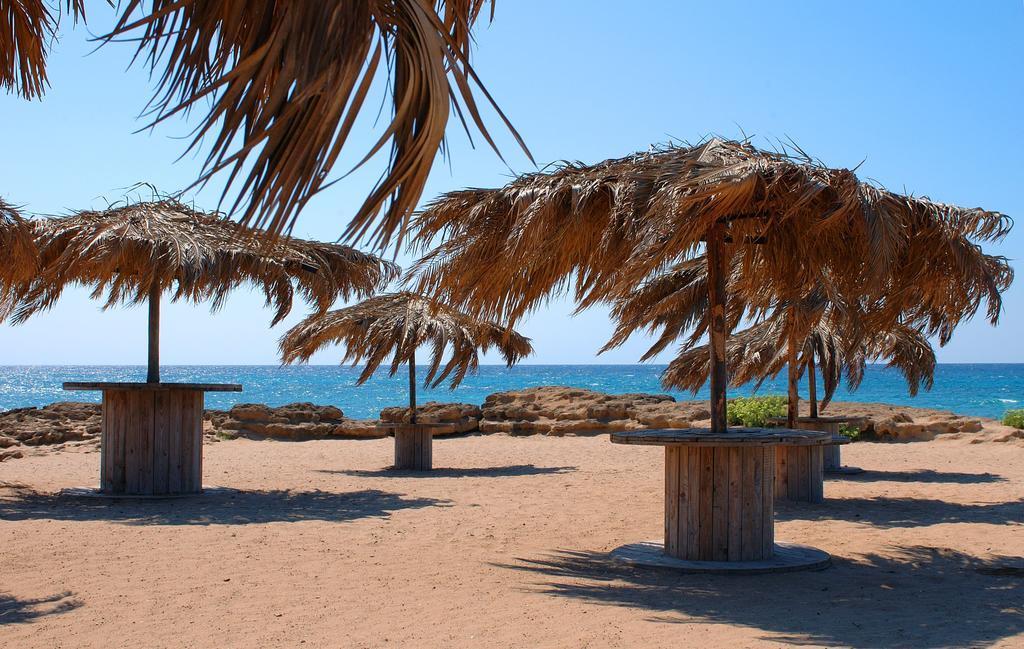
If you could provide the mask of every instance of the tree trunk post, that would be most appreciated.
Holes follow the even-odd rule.
[[[791,334],[788,349],[788,396],[787,427],[792,429],[796,427],[796,421],[798,417],[798,412],[799,394],[798,387],[799,367],[797,361],[797,351]]]
[[[819,416],[817,396],[816,385],[816,372],[813,347],[809,351],[809,355],[807,364],[808,374],[809,403],[810,413],[811,418],[816,418]]]
[[[727,335],[725,323],[726,286],[724,244],[724,226],[718,222],[708,232],[706,244],[707,250],[709,294],[710,375],[711,409],[711,430],[717,434],[727,431],[727,384],[728,380],[726,351]]]
[[[395,445],[394,450],[394,468],[399,470],[428,471],[432,469],[432,447],[433,429],[430,424],[421,425],[417,423],[416,408],[416,387],[415,354],[409,357],[409,397],[410,419],[408,423],[397,423],[394,428]]]
[[[410,424],[415,424],[417,420],[416,413],[416,379],[415,352],[410,357],[408,362],[409,368],[409,397],[410,419]]]
[[[160,309],[161,289],[158,283],[154,280],[149,289],[148,306],[148,352],[147,383],[160,383],[159,339],[160,321]]]

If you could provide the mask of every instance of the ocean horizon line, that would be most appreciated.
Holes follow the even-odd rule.
[[[378,369],[364,384],[356,385],[363,367],[337,364],[285,365],[162,365],[162,379],[166,382],[230,383],[243,385],[242,393],[212,393],[207,396],[208,408],[227,409],[238,403],[264,403],[273,407],[302,401],[335,406],[354,418],[374,418],[385,407],[405,404],[409,385],[403,371],[392,377],[387,366]],[[834,401],[872,402],[950,411],[966,415],[1001,418],[1006,411],[1024,406],[1024,363],[939,363],[935,369],[934,387],[911,397],[902,373],[884,364],[869,365],[859,389],[851,392],[844,381],[835,394]],[[417,391],[422,402],[431,401],[482,404],[490,394],[546,386],[564,386],[614,394],[641,393],[670,395],[679,400],[702,400],[710,396],[706,385],[696,392],[667,389],[660,382],[665,363],[591,364],[520,364],[510,368],[502,364],[483,364],[452,390],[447,384],[436,388],[423,387],[424,371]],[[99,393],[64,391],[63,382],[76,381],[145,382],[146,368],[142,365],[0,365],[0,409],[44,405],[57,401],[99,401]],[[728,389],[730,397],[787,393],[786,372],[767,379],[759,387],[752,383]],[[806,375],[800,382],[801,395],[807,396]]]

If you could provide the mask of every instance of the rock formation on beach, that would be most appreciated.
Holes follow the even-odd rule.
[[[57,402],[41,408],[32,407],[15,409],[0,413],[0,461],[22,457],[25,451],[34,448],[59,444],[77,447],[97,446],[101,430],[101,404],[70,402]]]
[[[558,436],[593,435],[622,430],[706,426],[710,415],[705,401],[677,401],[669,395],[635,394],[608,394],[585,389],[560,386],[546,386],[489,394],[482,407],[471,404],[428,402],[418,409],[419,422],[448,425],[437,429],[435,435],[467,433]],[[379,419],[351,419],[340,408],[306,403],[295,403],[277,407],[255,404],[239,404],[226,411],[207,410],[204,417],[207,443],[238,436],[295,440],[326,438],[380,438],[388,434],[379,424],[408,421],[408,408],[398,406],[383,409]],[[864,439],[900,442],[969,438],[972,443],[993,442],[1014,442],[1024,445],[1024,432],[990,419],[958,415],[950,412],[884,404],[840,402],[831,404],[825,415],[851,417]],[[92,451],[98,447],[101,425],[101,405],[94,403],[59,402],[39,408],[21,408],[0,413],[0,461],[51,450]]]
[[[310,403],[294,403],[278,407],[271,407],[261,404],[237,404],[227,411],[207,410],[205,417],[213,431],[222,435],[282,438],[299,440],[329,437],[370,438],[385,436],[378,429],[376,420],[363,420],[347,418],[341,409],[333,406],[321,406]]]
[[[689,427],[694,421],[710,419],[710,413],[705,403],[691,402],[678,403],[669,395],[631,394],[612,395],[586,389],[557,386],[545,386],[492,394],[487,397],[482,409],[483,415],[479,431],[486,433],[565,435],[570,434],[598,434],[607,432],[648,428],[676,428]]]
[[[417,419],[418,423],[439,425],[433,431],[434,436],[473,432],[479,431],[482,416],[480,407],[473,404],[429,402],[417,406]],[[409,421],[409,407],[389,407],[381,411],[379,420],[383,423],[400,423]]]

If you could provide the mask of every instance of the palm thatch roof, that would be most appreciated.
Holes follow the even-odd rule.
[[[14,207],[0,199],[0,248],[4,261],[0,266],[0,320],[4,319],[13,306],[17,286],[34,276],[38,269],[38,253],[33,239],[30,225],[20,215]]]
[[[42,96],[47,86],[46,61],[50,46],[55,37],[62,12],[70,13],[75,21],[84,16],[84,0],[71,0],[51,2],[51,0],[10,0],[0,3],[0,53],[0,88],[19,94],[28,100]]]
[[[399,270],[394,264],[346,246],[284,237],[275,239],[215,214],[207,214],[170,199],[122,206],[103,211],[80,211],[71,216],[35,221],[35,237],[42,265],[38,275],[20,290],[20,302],[13,317],[17,323],[53,305],[69,283],[94,287],[92,297],[105,300],[105,308],[120,303],[140,303],[148,300],[152,288],[172,292],[172,300],[211,301],[214,309],[220,307],[231,290],[246,283],[262,288],[268,305],[275,309],[274,324],[289,314],[295,292],[323,312],[339,298],[367,296],[394,278]]]
[[[928,314],[930,328],[944,336],[970,306],[980,304],[979,289],[988,300],[990,318],[999,315],[999,294],[1013,277],[1004,259],[984,256],[977,242],[1002,239],[1012,226],[1009,218],[997,212],[947,205],[923,198],[900,195],[858,180],[852,170],[828,168],[800,152],[765,152],[746,142],[712,139],[693,146],[666,146],[592,165],[565,163],[547,172],[523,175],[501,189],[469,189],[445,194],[416,217],[416,242],[426,253],[409,274],[419,290],[477,314],[511,323],[555,294],[572,289],[581,307],[630,294],[645,280],[701,254],[710,233],[725,229],[727,267],[733,268],[729,297],[741,297],[746,308],[767,316],[780,295],[794,300],[820,289],[835,304],[850,296],[871,301],[876,323]]]
[[[357,2],[296,2],[289,0],[243,3],[221,0],[127,0],[119,5],[121,16],[106,40],[129,39],[138,42],[138,53],[160,81],[151,105],[155,123],[196,108],[204,112],[190,148],[199,149],[204,139],[212,143],[199,184],[221,171],[228,171],[228,187],[237,190],[232,212],[240,207],[245,223],[277,233],[288,231],[305,203],[328,184],[328,174],[338,159],[380,71],[387,73],[392,109],[391,122],[358,165],[390,146],[390,166],[345,230],[351,238],[369,234],[382,246],[397,232],[401,234],[421,194],[435,156],[443,146],[446,126],[454,110],[468,135],[470,121],[493,148],[477,99],[488,103],[527,150],[470,65],[473,26],[480,17],[487,0],[364,0]]]
[[[360,384],[369,379],[380,365],[391,355],[390,375],[394,375],[402,364],[414,359],[415,350],[424,344],[431,347],[430,368],[424,380],[426,385],[436,386],[450,378],[452,388],[456,387],[470,370],[477,371],[478,353],[495,347],[509,366],[533,352],[529,339],[508,328],[467,315],[447,306],[408,292],[402,292],[372,297],[356,305],[322,314],[310,316],[287,332],[280,343],[283,362],[307,361],[318,350],[333,344],[344,344],[347,349],[341,363],[366,363],[358,380]],[[450,357],[446,364],[443,359],[450,346]]]

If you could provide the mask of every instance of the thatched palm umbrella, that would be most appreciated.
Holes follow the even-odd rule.
[[[529,339],[508,328],[466,314],[413,293],[401,292],[372,297],[356,305],[322,314],[314,314],[288,331],[279,343],[284,363],[307,360],[319,350],[332,344],[344,344],[346,349],[342,363],[365,363],[356,384],[363,384],[390,356],[390,373],[393,377],[404,362],[408,365],[410,423],[416,425],[416,374],[415,351],[426,344],[432,348],[430,367],[424,379],[424,385],[435,387],[448,379],[453,390],[469,371],[478,368],[478,353],[495,347],[509,366],[533,352]],[[430,468],[429,448],[425,454],[426,466],[407,466],[400,454],[399,438],[396,434],[396,468]],[[428,429],[419,439],[420,444],[429,444],[431,435]],[[451,347],[447,364],[443,359]],[[415,451],[422,458],[425,452]]]
[[[446,127],[453,109],[468,132],[471,121],[491,146],[497,148],[487,130],[477,100],[481,96],[527,150],[470,66],[473,27],[482,13],[487,0],[368,0],[357,2],[296,2],[289,0],[242,3],[223,0],[129,0],[119,5],[120,19],[106,40],[137,40],[138,54],[160,81],[151,105],[155,123],[198,107],[204,114],[191,148],[199,148],[204,139],[213,142],[199,184],[227,168],[229,184],[238,187],[235,207],[242,206],[243,222],[278,233],[286,232],[309,198],[329,184],[328,175],[342,151],[378,73],[386,72],[393,110],[390,123],[359,165],[390,144],[389,168],[347,227],[349,236],[371,234],[382,246],[397,231],[400,235],[421,194],[435,156],[444,143]]]
[[[706,301],[695,316],[707,326],[711,396],[711,429],[615,433],[612,442],[665,445],[665,544],[639,561],[663,565],[665,558],[697,561],[775,558],[771,502],[776,489],[773,470],[756,470],[774,463],[776,446],[807,448],[807,457],[821,458],[820,446],[832,438],[825,432],[749,429],[729,433],[726,420],[727,334],[743,318],[758,320],[819,290],[832,305],[865,304],[873,326],[932,315],[928,324],[942,335],[972,301],[974,285],[958,276],[978,269],[981,252],[973,241],[1004,237],[1011,224],[1001,213],[943,205],[926,199],[902,196],[859,181],[853,171],[828,168],[807,156],[761,151],[747,143],[714,139],[695,146],[669,146],[593,165],[567,163],[551,171],[521,176],[501,189],[453,191],[433,203],[417,219],[417,241],[426,248],[443,239],[414,267],[420,290],[478,314],[497,316],[510,324],[552,295],[573,287],[580,308],[628,296],[656,274],[704,254]],[[785,339],[803,344],[815,321],[790,308],[784,326]],[[729,499],[729,520],[721,520],[720,494]],[[762,530],[751,546],[739,539],[750,530]],[[816,558],[792,557],[796,565],[812,565]],[[744,496],[739,492],[763,495],[764,503]],[[743,479],[732,458],[742,458]],[[728,306],[726,296],[740,301],[739,308]],[[799,491],[810,492],[809,479]],[[623,556],[637,557],[628,547]]]
[[[104,305],[149,303],[149,348],[147,383],[65,383],[65,389],[102,390],[104,402],[101,491],[113,495],[162,495],[199,492],[202,488],[201,453],[204,391],[240,391],[239,385],[161,383],[159,372],[159,316],[161,295],[168,291],[174,300],[211,301],[214,309],[221,307],[231,290],[246,284],[262,288],[268,305],[275,308],[274,324],[287,316],[296,293],[323,312],[339,297],[366,296],[398,274],[394,264],[345,246],[288,238],[273,238],[217,215],[202,213],[171,199],[122,206],[99,212],[87,211],[35,223],[36,242],[40,252],[41,270],[33,280],[18,289],[14,322],[21,322],[33,314],[51,307],[69,284],[92,286],[92,297],[104,300]]]
[[[0,199],[0,251],[3,255],[4,263],[0,265],[0,322],[5,318],[13,306],[17,287],[34,276],[38,269],[38,254],[32,234],[30,224],[23,219],[14,207]]]
[[[171,199],[115,207],[104,211],[82,211],[69,216],[34,222],[42,269],[37,277],[23,289],[12,321],[21,323],[33,314],[52,307],[68,284],[80,284],[93,287],[93,298],[104,299],[104,309],[120,303],[137,304],[149,302],[149,351],[147,383],[159,383],[159,317],[161,296],[168,291],[173,301],[210,302],[215,310],[221,307],[232,290],[246,284],[260,287],[274,312],[273,325],[288,315],[296,293],[323,312],[339,298],[364,297],[393,279],[399,271],[394,264],[346,246],[287,237],[274,239],[215,214],[206,214]]]
[[[696,146],[669,146],[593,165],[566,164],[549,172],[523,175],[501,189],[450,192],[431,204],[417,219],[417,242],[426,248],[441,236],[442,243],[427,253],[414,268],[420,290],[481,315],[512,323],[555,293],[573,287],[580,308],[630,295],[649,278],[682,262],[703,272],[704,299],[692,317],[705,322],[711,338],[712,429],[725,431],[726,333],[739,322],[738,312],[755,319],[769,315],[782,299],[793,304],[818,290],[833,304],[866,302],[876,330],[903,319],[926,322],[925,333],[947,338],[958,320],[980,303],[979,293],[987,297],[990,317],[998,314],[998,291],[1012,276],[1004,262],[998,273],[987,270],[994,258],[985,256],[975,242],[1002,238],[1010,229],[1010,220],[1000,213],[952,206],[897,194],[859,181],[850,170],[827,168],[806,156],[762,151],[746,143],[713,139]],[[795,316],[785,324],[785,336],[796,341],[806,340],[814,320]],[[725,307],[727,279],[730,297],[741,300],[741,309]]]
[[[0,3],[0,33],[3,37],[0,41],[0,88],[17,93],[28,99],[41,97],[47,85],[46,60],[50,45],[56,34],[62,12],[70,13],[75,21],[84,17],[84,0],[49,1],[45,0],[8,0]]]

